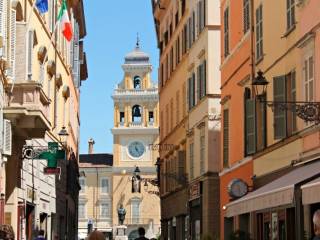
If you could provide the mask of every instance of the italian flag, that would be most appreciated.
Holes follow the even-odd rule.
[[[68,42],[70,42],[72,38],[73,35],[71,22],[70,22],[68,14],[66,0],[63,0],[62,3],[62,5],[59,11],[58,16],[58,20],[60,24],[60,28],[64,36]]]

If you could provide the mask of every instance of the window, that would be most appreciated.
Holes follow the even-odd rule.
[[[204,174],[205,170],[205,144],[206,146],[205,141],[205,127],[201,127],[200,132],[200,173],[201,175]]]
[[[304,89],[305,101],[310,102],[314,101],[314,63],[313,56],[309,56],[304,59],[303,74],[304,72]]]
[[[295,0],[287,0],[287,30],[290,30],[295,24]]]
[[[175,45],[176,52],[175,54],[176,60],[176,66],[179,64],[180,60],[180,40],[179,35],[176,41],[176,45],[175,43],[176,47]]]
[[[138,199],[132,199],[131,202],[131,206],[132,220],[132,224],[139,224],[140,220],[140,200]]]
[[[185,156],[186,152],[184,151],[179,151],[178,154],[178,176],[181,181],[179,181],[180,183],[184,182],[185,172],[185,158],[186,160]]]
[[[180,118],[180,95],[179,90],[177,90],[176,95],[176,125],[178,125]]]
[[[198,100],[202,99],[206,94],[206,61],[205,61],[200,65],[198,66],[197,73],[197,90]]]
[[[86,189],[85,188],[85,178],[84,177],[80,177],[79,179],[79,183],[81,188],[79,193],[82,194],[84,194]]]
[[[86,218],[85,205],[85,203],[79,203],[78,206],[78,215],[79,219],[83,219]]]
[[[139,76],[135,76],[133,81],[134,89],[141,89],[141,80]]]
[[[109,203],[101,203],[100,206],[100,218],[109,218],[110,216],[110,207]]]
[[[119,115],[120,119],[120,124],[123,124],[125,121],[125,113],[124,112],[120,112],[120,117]]]
[[[32,68],[33,54],[34,38],[34,31],[32,30],[31,29],[28,33],[28,55],[27,59],[28,61],[27,72],[28,80],[32,80]]]
[[[173,98],[171,98],[170,103],[170,130],[172,131],[174,127],[174,109]]]
[[[190,143],[189,148],[189,153],[190,169],[190,179],[193,179],[194,177],[194,143]]]
[[[229,109],[224,109],[223,114],[223,166],[224,168],[228,167],[229,157]]]
[[[179,12],[178,9],[175,15],[175,26],[176,28],[179,22]]]
[[[255,115],[256,107],[256,103],[255,98],[251,98],[251,92],[249,88],[245,88],[245,94],[244,92],[245,98],[244,96],[245,102],[245,151],[246,155],[249,155],[255,153],[256,149],[256,113]]]
[[[166,58],[166,82],[168,80],[170,76],[169,63],[169,55],[167,55]]]
[[[184,81],[182,88],[182,98],[183,102],[182,107],[182,114],[183,118],[185,117],[186,113],[187,105],[186,107],[187,98],[186,91],[187,93],[186,88],[186,84]]]
[[[195,73],[192,73],[192,75],[188,80],[189,85],[188,88],[189,107],[189,110],[193,108],[195,105]]]
[[[224,12],[224,55],[226,58],[229,54],[229,7],[227,7]]]
[[[149,123],[153,123],[154,121],[154,115],[153,111],[149,111]]]
[[[243,30],[245,34],[250,28],[250,0],[243,0]]]
[[[183,16],[185,12],[186,6],[186,1],[185,0],[181,0],[181,15]]]
[[[260,60],[263,56],[263,22],[262,20],[263,16],[262,5],[260,5],[256,10],[256,56],[257,60]]]
[[[206,1],[204,0],[202,0],[198,2],[197,7],[197,13],[198,17],[197,19],[198,23],[197,26],[198,30],[198,34],[200,34],[204,28],[205,27],[206,11]]]
[[[142,107],[138,105],[134,105],[132,108],[132,122],[137,123],[141,123],[142,119]]]
[[[101,186],[101,193],[105,194],[108,193],[109,193],[109,180],[107,178],[103,178],[100,180]]]
[[[282,76],[274,77],[273,82],[274,80],[274,85],[273,89],[274,99],[275,102],[281,102],[285,101],[292,102],[296,101],[296,77],[295,70],[287,74]],[[292,135],[292,133],[296,131],[296,113],[289,110],[284,110],[278,107],[275,107],[274,112],[274,139],[281,139],[286,137]]]
[[[169,126],[169,104],[166,104],[166,134],[169,134],[170,131]]]

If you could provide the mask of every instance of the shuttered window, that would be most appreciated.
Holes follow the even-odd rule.
[[[80,51],[79,44],[79,26],[77,22],[75,22],[74,25],[74,29],[73,48],[73,54],[72,52],[73,58],[73,75],[74,83],[76,87],[80,87],[80,66],[79,55]]]
[[[290,102],[295,102],[296,100],[296,74],[294,70],[286,75],[286,85],[287,93],[286,91],[287,97],[287,99],[286,100]],[[287,134],[290,135],[293,133],[297,130],[297,124],[296,119],[297,115],[295,111],[288,110],[287,113]]]
[[[223,112],[223,166],[224,168],[228,167],[229,163],[229,109],[224,109]]]
[[[175,48],[176,52],[175,50],[176,63],[176,67],[179,63],[180,61],[180,40],[179,35],[176,41]]]
[[[184,81],[182,88],[182,102],[183,100],[182,107],[182,114],[183,118],[185,117],[186,113],[187,105],[186,107],[187,101],[187,95],[186,84]]]
[[[180,120],[180,94],[179,90],[177,90],[176,95],[176,124],[177,126]]]
[[[229,7],[227,7],[224,12],[224,55],[225,57],[229,55]]]
[[[256,56],[257,60],[260,60],[263,56],[263,12],[262,3],[256,10]]]
[[[188,21],[188,30],[189,28],[188,33],[188,40],[189,38],[188,45],[188,49],[190,49],[193,42],[193,34],[192,21],[193,17],[192,19],[192,14]]]
[[[287,30],[290,30],[295,24],[295,0],[287,0]]]
[[[281,139],[285,137],[286,137],[286,128],[287,130],[286,121],[286,111],[281,110],[281,109],[276,107],[274,110],[274,138],[277,139]],[[273,82],[273,87],[274,101],[277,102],[282,102],[286,101],[286,80],[285,76],[281,76],[277,77],[274,77]]]
[[[250,1],[248,0],[243,0],[243,30],[245,34],[249,29],[250,27]]]
[[[189,105],[189,110],[195,106],[195,73],[192,73],[192,76],[189,78],[188,83],[189,81],[188,91],[189,95],[188,93]]]
[[[198,66],[197,71],[197,96],[198,100],[201,100],[205,95],[206,97],[206,60],[204,60],[201,65]]]
[[[204,174],[205,170],[205,144],[206,146],[205,141],[205,127],[202,127],[200,130],[200,173],[201,175]]]
[[[303,73],[304,71],[304,89],[305,101],[310,102],[314,101],[314,63],[313,56],[309,56],[304,59]]]
[[[173,98],[171,98],[170,103],[170,130],[172,131],[174,127],[174,109]]]
[[[255,153],[256,149],[256,128],[255,109],[255,99],[253,98],[251,99],[246,99],[245,102],[245,115],[246,127],[245,125],[246,133],[246,154],[249,155]]]
[[[189,146],[189,153],[190,169],[190,179],[193,179],[194,177],[194,143],[190,143]]]
[[[173,46],[170,51],[170,73],[172,73],[174,69],[174,51]]]
[[[10,67],[8,72],[8,76],[10,76],[13,81],[15,77],[15,63],[16,45],[16,10],[12,9],[10,11],[10,55],[9,59],[10,63]]]
[[[183,180],[184,180],[186,170],[185,167],[185,156],[186,152],[184,151],[179,151],[178,154],[178,176],[180,184],[184,182]]]
[[[7,43],[7,34],[8,36],[7,29],[7,18],[7,0],[0,0],[0,31],[2,38],[2,42],[1,57],[4,59],[8,58],[7,57],[7,51],[8,50]]]
[[[27,69],[27,74],[28,80],[32,80],[32,65],[33,53],[34,37],[34,32],[33,30],[29,30],[28,35],[28,43],[27,47],[28,49],[27,54],[28,52],[27,62],[28,60]]]

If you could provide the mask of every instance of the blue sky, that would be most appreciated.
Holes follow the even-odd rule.
[[[81,91],[81,99],[80,112],[81,116],[80,139],[80,153],[87,153],[88,149],[87,143],[90,136],[95,140],[94,153],[112,153],[113,137],[110,130],[113,126],[113,102],[111,96],[115,85],[121,81],[123,77],[122,65],[126,54],[134,49],[136,41],[137,32],[139,33],[141,49],[150,55],[153,66],[153,81],[157,82],[158,54],[155,31],[150,0],[106,0],[84,1],[86,21],[87,35],[85,39],[85,49],[87,57],[89,77],[86,81],[82,82]]]

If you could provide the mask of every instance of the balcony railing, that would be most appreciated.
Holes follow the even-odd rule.
[[[137,96],[148,95],[157,95],[158,93],[158,88],[152,88],[150,89],[116,89],[114,92],[114,96],[125,95],[133,95]]]
[[[143,127],[143,125],[144,127],[143,122],[131,122],[130,124],[129,122],[129,127]]]

